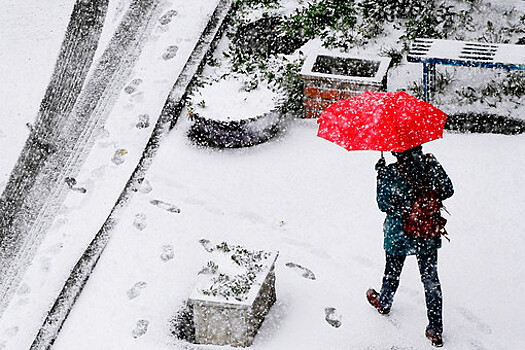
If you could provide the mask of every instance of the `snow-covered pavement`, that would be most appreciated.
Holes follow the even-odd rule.
[[[423,292],[415,259],[408,259],[392,311],[389,317],[380,316],[366,302],[364,294],[368,287],[379,287],[383,271],[382,222],[384,216],[376,207],[374,165],[379,156],[377,152],[349,152],[316,137],[316,121],[294,120],[280,138],[252,148],[220,151],[194,147],[185,136],[188,123],[182,119],[163,144],[147,177],[153,189],[150,193],[138,193],[131,202],[100,261],[55,343],[54,349],[184,349],[187,345],[169,336],[169,321],[193,289],[196,275],[208,255],[198,241],[201,237],[217,243],[225,241],[258,249],[280,250],[276,271],[277,300],[255,340],[253,349],[423,349],[431,348],[424,336],[426,321]],[[448,227],[452,241],[440,249],[440,275],[444,289],[445,348],[450,349],[522,349],[520,335],[525,332],[519,298],[525,291],[525,267],[522,263],[525,249],[525,224],[522,219],[525,161],[525,136],[472,135],[446,134],[444,138],[430,143],[424,148],[438,157],[454,182],[456,194],[445,203],[451,214]],[[342,317],[342,327],[334,328],[324,320],[326,307],[334,307]],[[285,266],[290,261],[311,269],[317,280],[304,279],[295,269]],[[180,207],[180,213],[169,212],[149,203],[155,198]],[[138,320],[149,320],[147,333],[136,339],[132,334]],[[167,248],[174,251],[173,260],[160,258]],[[138,215],[145,228],[139,230],[133,224]],[[127,292],[136,285],[140,287],[132,299]],[[223,347],[198,346],[211,349]]]
[[[53,304],[73,267],[106,219],[139,161],[173,86],[190,58],[195,59],[192,54],[219,0],[188,3],[183,1],[163,2],[163,6],[150,27],[151,31],[136,62],[121,78],[122,88],[111,102],[115,102],[103,126],[97,124],[91,150],[85,148],[87,155],[76,178],[77,184],[71,188],[62,206],[56,216],[47,235],[38,249],[12,300],[0,319],[0,349],[28,349],[48,311]],[[106,22],[105,31],[102,36],[97,57],[103,52],[111,38],[115,27],[119,24],[118,17],[126,12],[125,0],[112,3]],[[10,158],[14,164],[18,150],[15,146],[5,144],[1,141],[12,154]],[[18,132],[13,132],[22,142],[25,136]],[[13,96],[17,90],[12,90],[8,96]],[[45,78],[37,83],[45,84]]]
[[[4,189],[10,173],[29,133],[26,123],[33,123],[38,112],[40,102],[43,97],[55,64],[74,3],[72,0],[44,0],[35,2],[31,0],[4,0],[0,13],[0,76],[2,80],[0,86],[0,192]]]

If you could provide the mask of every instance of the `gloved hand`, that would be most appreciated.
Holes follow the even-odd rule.
[[[384,169],[386,165],[386,162],[384,158],[385,157],[381,157],[378,161],[375,166],[375,170],[379,172]]]

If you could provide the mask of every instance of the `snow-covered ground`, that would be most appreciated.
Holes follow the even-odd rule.
[[[84,189],[85,192],[70,190],[61,208],[54,218],[52,225],[37,251],[21,282],[16,294],[0,319],[0,349],[27,349],[31,344],[48,311],[57,297],[73,267],[106,219],[139,161],[170,91],[193,51],[219,0],[188,3],[180,0],[164,4],[155,18],[141,54],[128,76],[121,76],[123,88],[115,95],[115,102],[104,125],[97,129],[94,143],[76,179],[77,185],[73,189]],[[117,18],[125,12],[128,1],[111,1],[96,58],[100,57],[119,22]],[[23,144],[10,144],[1,140],[4,151],[10,151],[9,160],[14,163]],[[39,70],[42,79],[34,82],[45,89],[48,77]],[[12,127],[13,136],[23,141],[26,136]],[[19,91],[30,90],[32,85],[25,81]],[[9,90],[5,96],[16,96],[17,90]],[[33,42],[28,33],[24,45]],[[13,10],[22,11],[14,4],[10,4]],[[8,175],[12,168],[1,168]],[[158,18],[165,14],[162,24]],[[33,6],[32,11],[38,12],[38,7]],[[15,83],[18,78],[9,76]],[[21,124],[17,119],[13,125]],[[50,63],[50,73],[54,65]],[[28,68],[16,66],[21,70]]]
[[[379,152],[348,152],[315,136],[317,127],[315,121],[294,120],[280,138],[252,148],[219,151],[195,147],[186,139],[187,122],[181,121],[165,141],[147,176],[154,190],[146,194],[137,194],[131,202],[89,282],[67,321],[55,345],[54,349],[183,349],[185,344],[170,337],[169,321],[194,289],[197,274],[209,255],[198,241],[204,238],[216,243],[224,241],[257,249],[278,250],[280,254],[276,267],[277,303],[273,306],[252,347],[258,349],[423,349],[431,348],[424,334],[426,319],[423,291],[414,257],[407,260],[400,287],[390,316],[383,317],[370,307],[364,297],[367,287],[380,287],[383,268],[382,223],[384,217],[375,204],[375,165]],[[519,298],[525,291],[524,276],[525,224],[521,218],[524,200],[525,136],[511,136],[446,134],[444,139],[431,142],[424,148],[437,156],[454,182],[456,194],[445,204],[451,213],[448,226],[452,241],[440,250],[440,275],[444,291],[445,347],[451,349],[522,349],[520,335],[525,332]],[[334,328],[324,320],[326,307],[334,307],[342,317],[342,327]],[[291,261],[310,269],[317,280],[301,278],[299,271],[284,265]],[[180,213],[169,212],[148,203],[152,198],[171,203],[180,209]],[[131,334],[140,319],[149,320],[148,332],[135,339]],[[137,214],[144,214],[146,227],[139,231],[133,224]],[[174,257],[170,260],[160,258],[167,246],[173,249]],[[140,292],[131,300],[127,293],[138,283]]]
[[[74,0],[44,0],[40,1],[24,0],[3,0],[0,15],[0,131],[0,191],[3,191],[5,184],[29,133],[26,123],[33,123],[38,112],[39,106],[54,68],[55,64],[74,3]]]
[[[382,216],[375,203],[375,152],[347,152],[316,137],[316,121],[294,120],[280,138],[253,148],[219,151],[195,147],[185,138],[188,122],[182,119],[163,145],[147,177],[154,190],[148,193],[138,192],[125,213],[95,271],[56,342],[54,349],[162,349],[187,348],[185,344],[169,336],[169,321],[194,288],[196,274],[207,260],[207,253],[199,243],[200,238],[281,252],[276,266],[278,299],[254,342],[253,349],[426,349],[429,345],[423,334],[426,323],[423,294],[415,259],[408,259],[391,316],[381,317],[367,303],[363,295],[368,287],[379,287],[383,271]],[[453,241],[440,251],[440,272],[445,298],[445,347],[451,349],[522,349],[520,335],[525,332],[519,299],[525,292],[523,257],[525,244],[522,215],[525,165],[525,136],[468,135],[446,134],[444,139],[430,143],[425,150],[434,152],[450,174],[457,194],[445,204],[452,214],[448,227]],[[122,188],[121,184],[136,163],[170,85],[170,80],[178,74],[174,65],[168,76],[153,78],[147,67],[158,73],[164,61],[159,59],[168,45],[179,45],[177,60],[191,51],[191,42],[198,34],[188,32],[188,23],[210,10],[212,1],[171,1],[171,6],[177,5],[180,26],[156,26],[148,55],[133,73],[136,90],[129,94],[123,92],[118,105],[77,180],[88,189],[87,195],[72,192],[42,247],[6,315],[0,321],[0,349],[27,349],[46,310],[53,299],[72,266],[104,219]],[[46,1],[8,0],[0,17],[0,71],[4,84],[0,84],[0,190],[5,182],[27,135],[26,122],[33,122],[58,52],[73,1]],[[408,75],[419,76],[421,67],[411,64],[389,79],[392,88]],[[324,319],[326,307],[335,307],[342,318],[342,327],[333,329]],[[298,271],[284,265],[290,261],[311,269],[317,280],[303,279]],[[140,319],[150,321],[147,333],[135,339],[131,334]],[[136,129],[139,115],[148,113],[151,118],[149,130]],[[149,202],[158,199],[180,208],[180,213],[167,211]],[[110,161],[118,149],[129,150],[120,166]],[[110,2],[114,12],[127,1]],[[133,299],[127,294],[136,285]],[[133,223],[146,227],[139,231]]]

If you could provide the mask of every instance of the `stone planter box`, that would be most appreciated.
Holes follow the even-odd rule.
[[[269,268],[258,275],[248,294],[246,300],[240,301],[232,299],[228,301],[210,296],[206,296],[194,290],[188,301],[193,306],[193,316],[195,331],[195,343],[200,344],[229,345],[236,347],[247,347],[251,345],[265,317],[276,300],[275,285],[275,275],[274,266],[279,252],[272,252],[269,258]]]
[[[307,57],[300,73],[304,83],[304,118],[318,118],[324,109],[332,104],[341,100],[353,97],[365,91],[385,91],[387,83],[387,73],[391,59],[383,57],[368,57],[329,53],[314,53]]]

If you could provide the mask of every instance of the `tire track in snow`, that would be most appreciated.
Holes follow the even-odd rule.
[[[72,271],[61,292],[47,316],[31,347],[32,350],[50,348],[57,336],[70,311],[81,292],[109,240],[111,232],[118,222],[118,218],[145,176],[147,170],[152,163],[161,141],[175,124],[182,109],[184,97],[189,88],[196,73],[201,69],[205,62],[205,56],[214,48],[218,35],[224,21],[231,9],[233,0],[220,0],[196,46],[178,78],[162,110],[161,114],[140,160],[136,168],[131,176],[107,219]]]

